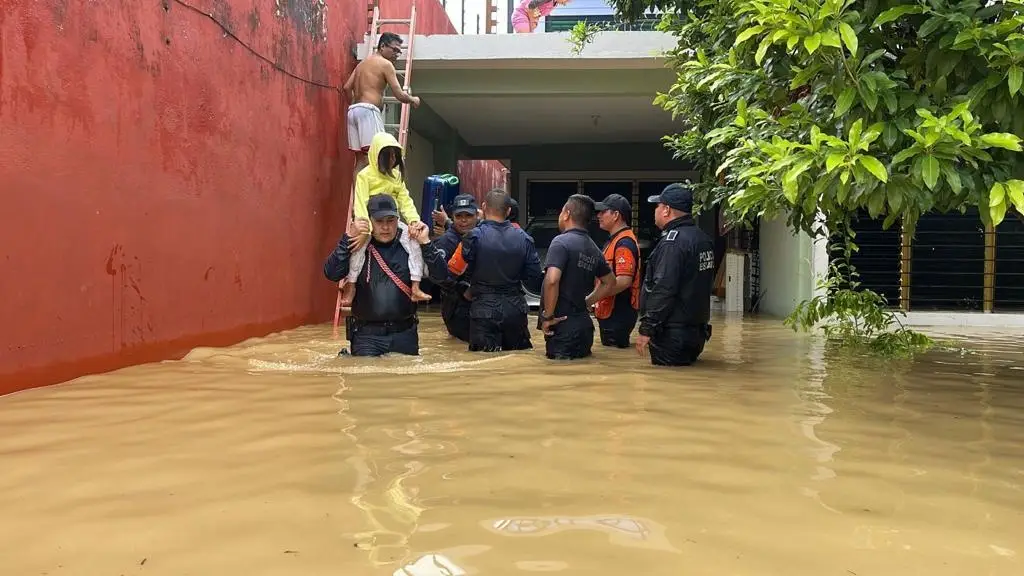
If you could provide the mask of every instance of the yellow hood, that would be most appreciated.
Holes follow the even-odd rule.
[[[393,176],[389,176],[381,172],[378,163],[380,153],[386,148],[393,147],[399,150],[400,157],[404,157],[404,152],[396,138],[389,133],[385,132],[379,132],[372,138],[370,149],[368,153],[368,162],[372,175],[388,181],[401,182],[401,176],[397,168],[392,170]]]
[[[378,166],[378,159],[382,150],[391,147],[397,148],[404,160],[404,152],[395,137],[388,133],[382,132],[375,135],[372,140],[368,154],[368,165],[359,172],[356,178],[355,194],[353,212],[356,217],[367,218],[366,204],[370,196],[378,194],[385,194],[394,197],[403,220],[408,224],[421,220],[417,209],[411,198],[402,174],[396,167],[390,175],[382,173]]]

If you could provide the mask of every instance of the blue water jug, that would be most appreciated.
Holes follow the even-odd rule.
[[[422,195],[421,218],[423,222],[432,222],[432,211],[436,210],[449,209],[454,199],[460,192],[460,183],[458,177],[451,174],[441,174],[427,177],[424,182]]]

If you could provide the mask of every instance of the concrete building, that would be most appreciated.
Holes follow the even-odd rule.
[[[354,162],[344,144],[346,100],[339,88],[366,46],[367,0],[266,2],[219,0],[208,11],[180,2],[14,3],[0,10],[0,36],[4,37],[0,84],[0,178],[6,206],[0,213],[0,245],[6,246],[0,315],[8,329],[0,337],[0,393],[66,380],[76,376],[179,355],[197,345],[214,346],[330,318],[336,295],[321,273],[322,260],[341,235]],[[659,138],[678,129],[669,114],[651,104],[655,93],[670,87],[673,77],[660,54],[676,40],[655,31],[601,32],[580,56],[572,55],[567,32],[459,36],[439,0],[419,0],[412,87],[425,104],[414,112],[407,154],[412,192],[429,173],[462,173],[464,187],[477,194],[507,181],[528,216],[544,216],[575,191],[597,198],[615,191],[633,199],[639,235],[655,235],[649,212],[637,201],[673,182],[697,176],[663,147]],[[761,223],[751,275],[741,265],[729,278],[754,278],[738,309],[760,294],[760,311],[781,315],[812,292],[814,274],[824,271],[823,251],[778,223]],[[380,2],[384,18],[408,18],[411,0]],[[986,291],[1011,301],[1015,287],[986,281]],[[699,223],[710,232],[719,227],[714,212],[705,213]],[[998,252],[985,240],[984,253]]]

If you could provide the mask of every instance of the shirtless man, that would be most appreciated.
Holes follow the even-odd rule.
[[[386,31],[380,36],[376,52],[357,65],[345,83],[344,89],[353,103],[349,106],[347,114],[348,148],[359,153],[359,164],[365,165],[366,161],[365,156],[369,149],[373,136],[378,133],[386,131],[383,116],[383,94],[386,86],[390,86],[392,92],[399,101],[419,107],[420,99],[405,92],[399,83],[394,65],[402,51],[402,41],[399,35]],[[361,166],[357,166],[357,173]]]

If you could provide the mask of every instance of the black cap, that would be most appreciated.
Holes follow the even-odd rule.
[[[650,196],[647,202],[657,204],[664,204],[674,209],[688,213],[692,213],[693,203],[693,196],[692,189],[688,186],[677,183],[673,183],[668,186],[658,195]]]
[[[452,214],[455,215],[462,213],[477,214],[478,210],[475,197],[469,194],[460,194],[453,199],[452,206]]]
[[[519,205],[517,201],[513,198],[509,198],[509,204],[510,210],[508,218],[510,222],[518,222],[519,214]]]
[[[629,222],[632,212],[629,201],[621,195],[617,194],[610,194],[601,201],[595,204],[595,212],[610,211],[614,211],[619,213],[622,217],[624,221]]]
[[[367,205],[368,213],[372,219],[382,219],[388,217],[399,217],[397,206],[394,198],[389,195],[381,194],[377,194],[369,198]]]

